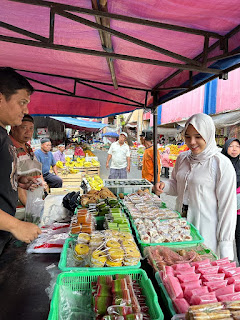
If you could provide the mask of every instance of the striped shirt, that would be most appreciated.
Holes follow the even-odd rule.
[[[42,173],[42,165],[37,159],[31,147],[28,143],[25,143],[25,148],[24,148],[20,145],[18,141],[16,141],[10,134],[10,138],[14,146],[16,147],[17,151],[17,171],[18,175],[23,176],[23,175],[32,176],[35,178],[37,178],[41,177]]]

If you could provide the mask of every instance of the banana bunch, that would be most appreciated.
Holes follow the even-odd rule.
[[[97,175],[96,174],[93,178],[88,175],[86,175],[86,178],[90,185],[92,189],[99,191],[100,191],[103,186],[103,180]]]
[[[100,162],[94,159],[91,160],[93,166],[99,167],[100,166]]]
[[[94,175],[94,179],[98,184],[103,186],[103,181],[98,175]]]
[[[57,160],[56,165],[58,168],[62,168],[63,169],[64,168],[63,163],[62,161],[58,161]]]
[[[84,157],[81,158],[79,157],[78,156],[76,161],[79,163],[81,163],[86,160],[85,159]]]
[[[75,162],[66,162],[65,165],[70,168],[73,168],[75,166],[74,163]]]
[[[88,161],[85,161],[83,165],[85,167],[92,167],[92,162]]]
[[[72,174],[75,174],[79,172],[77,169],[69,168],[69,172]]]
[[[83,167],[85,162],[85,158],[77,158],[76,165],[74,166],[79,167]]]

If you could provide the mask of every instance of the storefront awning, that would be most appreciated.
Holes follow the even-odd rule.
[[[192,90],[212,79],[218,77],[226,78],[229,70],[240,67],[240,11],[239,0],[186,1],[126,0],[107,0],[103,1],[77,0],[57,0],[53,1],[35,0],[1,0],[0,45],[0,65],[13,67],[29,79],[37,91],[31,96],[30,113],[34,115],[60,115],[99,118],[115,114],[124,113],[148,106],[152,107],[153,95],[155,99],[154,107]]]
[[[50,117],[53,119],[60,121],[64,123],[69,127],[75,128],[78,129],[82,129],[88,131],[97,131],[102,129],[108,125],[97,122],[83,120],[69,117]]]

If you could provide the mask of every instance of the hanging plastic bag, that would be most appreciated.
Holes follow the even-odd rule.
[[[44,204],[43,196],[44,192],[44,187],[42,186],[40,186],[33,191],[27,190],[27,200],[25,210],[25,221],[34,222],[32,223],[38,224],[40,221],[42,215]]]

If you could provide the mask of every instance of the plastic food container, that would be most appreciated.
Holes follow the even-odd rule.
[[[105,187],[106,187],[116,195],[120,193],[133,193],[141,189],[141,190],[148,189],[149,189],[150,194],[152,192],[152,188],[153,186],[148,180],[144,179],[104,179],[103,182]]]
[[[133,219],[130,218],[131,223],[133,228],[135,232],[137,241],[140,246],[142,253],[144,249],[144,248],[148,246],[155,246],[159,245],[164,246],[172,245],[176,245],[180,246],[181,245],[185,245],[198,244],[204,242],[204,240],[202,236],[201,236],[199,232],[193,225],[188,223],[190,226],[190,235],[192,236],[192,240],[191,241],[173,242],[154,243],[146,243],[142,241],[141,240],[137,229],[134,223]]]
[[[133,269],[126,271],[122,269],[117,271],[115,269],[110,271],[100,271],[79,273],[77,272],[65,272],[60,274],[57,278],[56,284],[54,290],[53,297],[51,302],[50,311],[48,318],[48,320],[58,320],[60,317],[63,318],[62,310],[60,300],[61,289],[66,289],[69,293],[70,296],[72,292],[79,292],[79,294],[86,292],[91,292],[91,283],[97,280],[97,277],[101,275],[105,276],[110,275],[122,274],[129,275],[138,282],[143,291],[143,294],[146,298],[146,303],[149,309],[149,314],[152,320],[163,320],[164,318],[163,314],[158,302],[158,298],[156,293],[150,280],[147,276],[146,272],[140,269],[135,270]],[[74,308],[74,304],[72,304],[73,310]]]
[[[140,261],[137,265],[131,266],[111,267],[103,267],[97,268],[72,266],[68,266],[68,253],[70,248],[75,244],[76,240],[75,238],[68,238],[65,242],[61,253],[60,260],[58,266],[59,269],[63,271],[69,271],[88,272],[103,271],[105,272],[115,270],[114,273],[118,272],[119,274],[119,270],[129,270],[138,269],[142,266]]]

